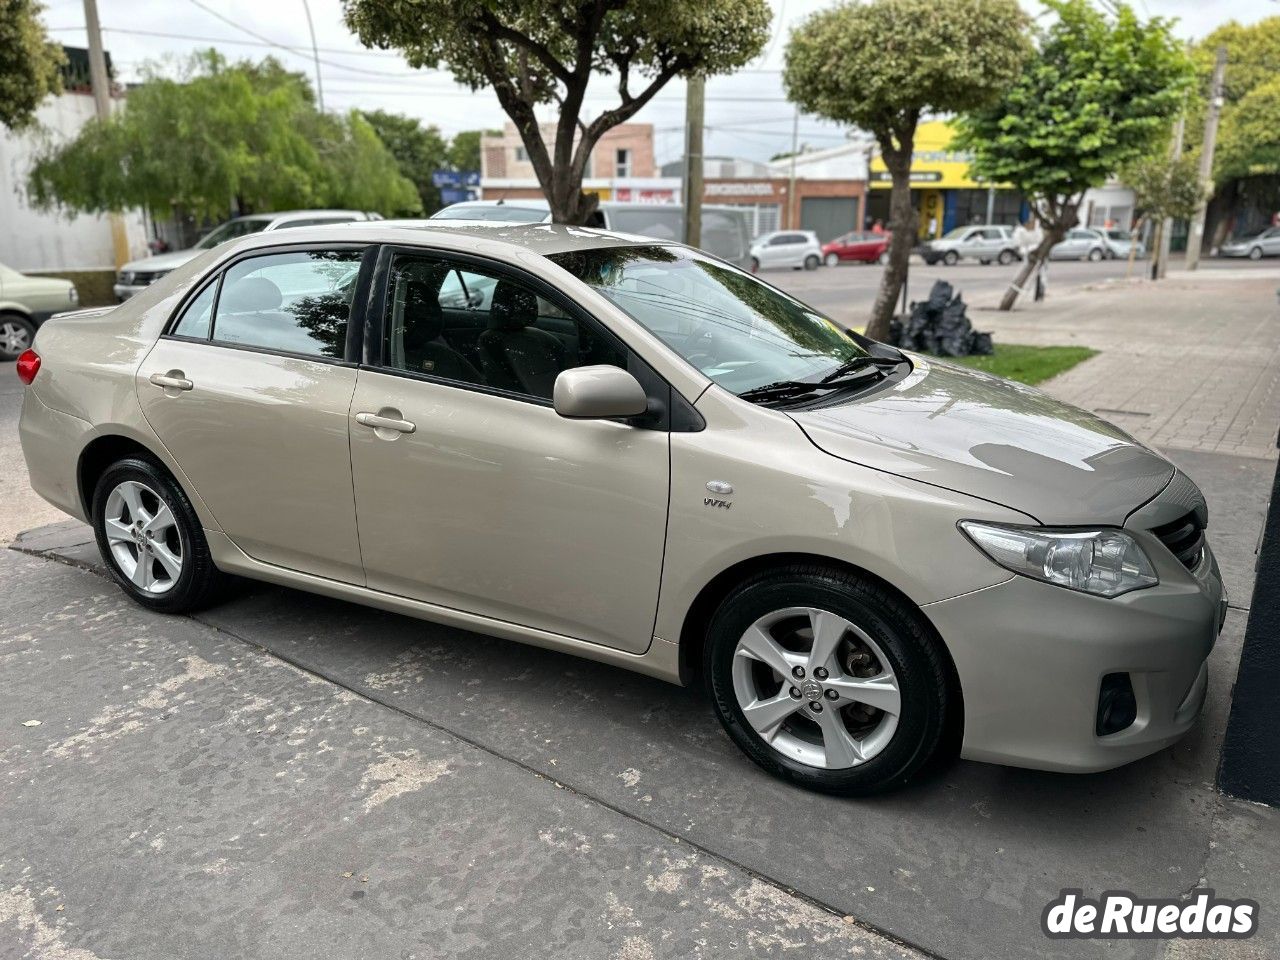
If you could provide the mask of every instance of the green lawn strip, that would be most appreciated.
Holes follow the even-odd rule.
[[[987,356],[970,356],[948,359],[960,364],[1031,385],[1038,384],[1071,368],[1095,355],[1098,351],[1082,346],[1038,346],[997,343],[994,354]]]

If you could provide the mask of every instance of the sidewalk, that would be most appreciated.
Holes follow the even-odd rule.
[[[1175,272],[1162,282],[1114,282],[1057,295],[1042,304],[1029,303],[1010,313],[977,309],[970,314],[976,328],[993,330],[996,343],[1086,345],[1102,352],[1042,386],[1054,396],[1096,412],[1151,445],[1166,450],[1185,450],[1275,460],[1280,422],[1280,308],[1277,304],[1280,272],[1214,270],[1195,273]]]

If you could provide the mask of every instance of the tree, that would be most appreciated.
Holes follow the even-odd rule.
[[[1216,180],[1231,180],[1263,175],[1280,175],[1280,75],[1256,86],[1240,99],[1223,118],[1215,160]]]
[[[470,130],[460,132],[454,136],[450,144],[448,153],[449,163],[451,168],[458,171],[479,171],[481,167],[481,158],[480,143],[481,137],[487,133],[500,135],[501,131]]]
[[[1121,180],[1134,191],[1136,204],[1157,227],[1152,264],[1152,279],[1157,279],[1163,268],[1159,261],[1163,248],[1161,238],[1166,219],[1191,219],[1204,192],[1199,177],[1198,158],[1194,153],[1171,157],[1168,143],[1161,143],[1158,147],[1125,167],[1121,172]]]
[[[36,157],[27,182],[31,201],[40,208],[60,206],[69,211],[99,213],[140,207],[164,215],[176,206],[198,216],[222,217],[233,204],[237,213],[298,207],[346,206],[398,214],[422,209],[412,185],[399,174],[394,161],[369,124],[356,114],[344,117],[319,113],[306,78],[286,70],[275,60],[229,65],[212,50],[187,61],[178,77],[166,76],[158,66],[149,69],[146,81],[131,91],[125,108],[105,121],[91,120],[70,142],[45,144]]]
[[[65,60],[62,48],[48,39],[40,19],[44,6],[34,0],[0,0],[0,126],[16,130],[29,126],[34,120],[35,111],[46,96],[56,93],[61,89],[60,69]]]
[[[916,128],[922,115],[966,110],[992,102],[1017,75],[1030,51],[1027,18],[1014,0],[871,0],[865,3],[847,2],[811,16],[794,31],[786,52],[784,82],[789,97],[807,112],[872,132],[892,180],[889,261],[883,275],[866,335],[885,340],[917,234],[910,192],[910,172]]]
[[[433,184],[432,173],[449,165],[450,146],[434,125],[424,127],[417,119],[380,110],[362,112],[362,116],[374,129],[378,137],[395,159],[400,173],[414,185],[421,202],[422,210],[428,213],[438,210],[441,205],[439,189]]]
[[[475,90],[488,85],[518,130],[556,222],[583,224],[597,204],[596,194],[583,194],[582,182],[592,150],[604,133],[631,118],[676,76],[709,75],[742,66],[760,51],[767,37],[770,14],[766,0],[703,0],[697,3],[670,3],[665,0],[342,0],[346,21],[364,45],[400,49],[413,67],[447,67],[458,81]],[[587,121],[583,114],[589,82],[594,73],[613,73],[617,79],[617,104]],[[551,145],[535,117],[535,107],[552,102],[558,111]]]
[[[1047,258],[1049,251],[1076,222],[1081,196],[1148,152],[1167,132],[1170,120],[1180,107],[1191,76],[1191,63],[1171,34],[1169,22],[1156,17],[1143,24],[1122,1],[1110,5],[1115,14],[1109,17],[1086,0],[1043,0],[1056,19],[1039,33],[1038,54],[1027,62],[1020,77],[996,103],[961,117],[959,144],[973,152],[972,172],[992,182],[1009,182],[1025,195],[1043,229],[1042,243],[1030,255],[1001,301],[1001,310],[1012,309],[1021,288]]]

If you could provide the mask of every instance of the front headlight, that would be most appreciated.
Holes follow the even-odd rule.
[[[1138,543],[1126,532],[1113,528],[1089,530],[1000,526],[972,521],[960,521],[959,527],[979,549],[997,564],[1015,573],[1053,584],[1105,597],[1114,597],[1127,592],[1156,585],[1159,581],[1149,560]]]

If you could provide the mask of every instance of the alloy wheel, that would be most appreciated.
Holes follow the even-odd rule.
[[[734,695],[746,721],[765,742],[779,754],[817,768],[833,770],[852,768],[870,760],[886,749],[898,725],[902,701],[899,682],[884,651],[866,631],[842,616],[812,607],[792,607],[771,612],[751,625],[736,644],[732,669]]]
[[[10,320],[0,322],[0,355],[9,356],[16,356],[30,348],[32,339],[28,328],[25,324]]]
[[[170,508],[151,487],[138,481],[129,480],[118,484],[108,496],[103,514],[103,527],[112,558],[122,573],[139,589],[155,595],[164,594],[174,587],[182,572],[184,560],[183,544],[175,518]]]

